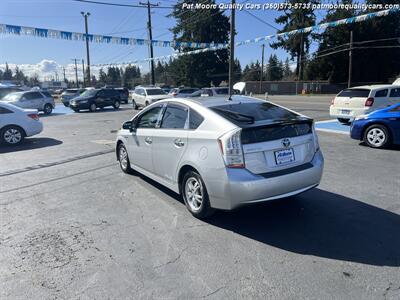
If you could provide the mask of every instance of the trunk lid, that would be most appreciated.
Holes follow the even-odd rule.
[[[355,89],[346,89],[339,93],[335,98],[334,103],[334,107],[347,108],[361,108],[365,107],[365,103],[368,98],[370,94],[371,90],[367,88],[359,88]]]
[[[273,123],[266,125],[242,128],[242,144],[246,168],[254,174],[260,174],[283,170],[308,163],[312,160],[315,150],[313,138],[313,131],[312,120],[308,119],[287,120]]]

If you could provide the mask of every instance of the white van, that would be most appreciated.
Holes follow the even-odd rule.
[[[400,102],[400,84],[398,85],[375,85],[354,87],[342,90],[332,101],[330,108],[330,116],[338,119],[342,123],[348,123],[353,121],[357,116],[370,113],[375,110],[389,106]]]

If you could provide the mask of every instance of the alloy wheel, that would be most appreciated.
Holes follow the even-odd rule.
[[[121,146],[119,149],[119,160],[122,168],[125,170],[128,168],[128,156],[125,147]]]
[[[194,212],[196,212],[200,210],[203,202],[203,188],[201,183],[198,179],[194,177],[189,177],[191,178],[188,178],[185,184],[185,193],[186,199],[190,207],[190,209]]]
[[[22,132],[15,128],[8,128],[4,133],[3,137],[5,141],[9,144],[18,144],[22,139]]]
[[[385,143],[386,139],[386,134],[382,129],[378,128],[374,128],[370,130],[369,130],[367,134],[367,136],[368,142],[376,147],[380,147]]]

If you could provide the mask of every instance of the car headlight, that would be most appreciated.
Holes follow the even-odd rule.
[[[367,118],[369,116],[364,114],[362,115],[360,115],[355,118],[355,120],[362,120]]]

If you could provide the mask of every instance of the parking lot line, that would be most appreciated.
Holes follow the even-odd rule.
[[[319,121],[315,123],[316,130],[320,131],[336,133],[348,135],[350,134],[350,126],[341,124],[339,121],[335,120],[327,120],[323,121]]]

